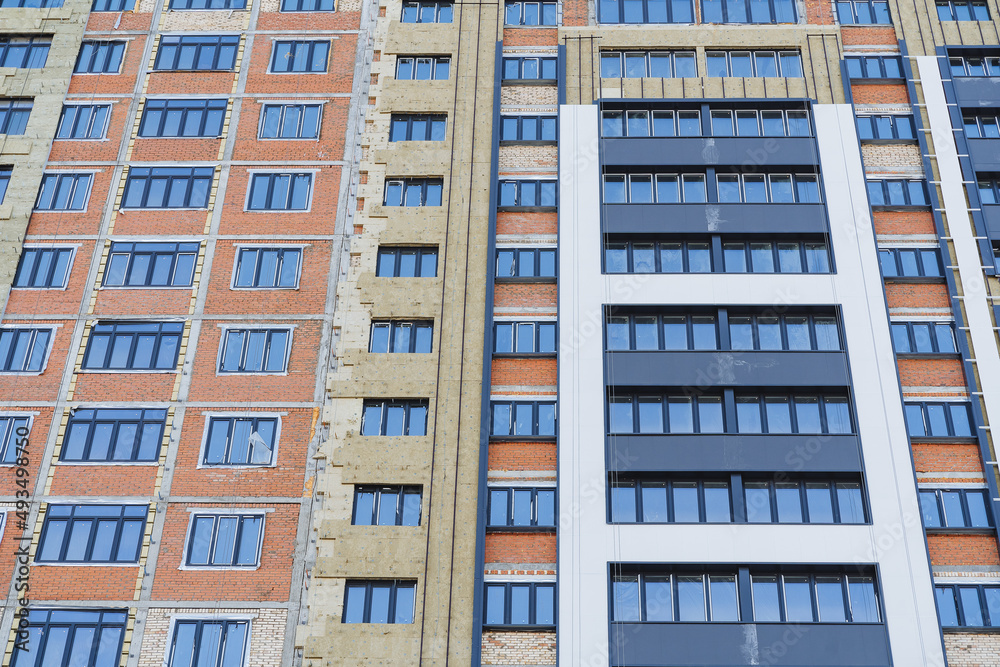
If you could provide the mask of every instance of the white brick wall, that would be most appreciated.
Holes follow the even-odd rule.
[[[281,657],[285,632],[287,611],[282,609],[232,609],[154,608],[149,610],[146,620],[139,659],[138,667],[163,667],[170,636],[172,616],[182,615],[187,619],[200,614],[206,618],[231,616],[243,617],[252,616],[250,623],[250,645],[245,667],[281,667]]]

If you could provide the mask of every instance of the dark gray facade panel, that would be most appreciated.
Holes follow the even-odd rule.
[[[1000,106],[1000,78],[986,77],[954,77],[953,81],[959,106],[963,108],[986,108]]]
[[[1000,172],[1000,139],[985,139],[967,138],[970,156],[976,172]]]
[[[845,387],[850,384],[846,356],[843,352],[760,351],[723,352],[715,351],[660,352],[651,351],[620,351],[605,353],[605,380],[607,385],[630,386],[692,386],[697,387],[732,386],[804,386]]]
[[[986,224],[986,228],[988,235],[992,238],[1000,238],[1000,205],[995,205],[985,204],[981,206],[982,210],[983,218]]]
[[[666,234],[673,233],[708,234],[825,234],[828,228],[824,204],[717,204],[604,204],[603,232],[613,234]]]
[[[819,165],[818,150],[814,139],[803,137],[676,137],[666,138],[639,137],[635,138],[610,138],[603,141],[603,165],[608,166],[690,166],[721,165],[741,168],[752,167],[756,168],[814,166]]]

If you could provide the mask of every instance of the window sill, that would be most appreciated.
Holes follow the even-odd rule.
[[[926,527],[925,532],[929,535],[968,535],[972,534],[987,535],[994,535],[997,531],[992,527]]]
[[[884,283],[893,284],[897,283],[902,284],[935,284],[945,282],[945,276],[883,276]]]
[[[555,435],[546,435],[542,436],[536,435],[488,435],[490,442],[555,442],[558,437]]]
[[[860,78],[849,78],[849,80],[852,85],[857,84],[874,84],[878,85],[891,84],[905,84],[907,79],[896,77],[874,78],[858,77]]]
[[[860,139],[861,145],[918,145],[918,140],[914,138],[915,139]]]
[[[554,359],[558,356],[556,352],[528,353],[502,353],[494,352],[492,356],[499,359],[510,358],[544,359],[550,358]]]
[[[978,442],[977,438],[969,436],[924,436],[911,435],[909,436],[911,443],[940,444],[975,444]]]
[[[547,25],[528,25],[508,24],[504,23],[504,29],[515,28],[543,29],[556,29],[559,27],[557,24]]]
[[[945,633],[965,633],[988,634],[996,634],[1000,633],[1000,626],[996,627],[972,626],[942,626],[942,631]]]
[[[117,374],[121,373],[130,374],[174,374],[178,372],[177,368],[171,369],[104,369],[80,368],[79,373],[106,374]]]
[[[499,146],[558,146],[558,141],[556,140],[499,140]]]
[[[896,355],[898,359],[928,360],[935,359],[948,359],[959,360],[961,359],[961,355],[957,353],[897,353]]]
[[[502,79],[501,84],[505,86],[554,86],[558,84],[558,79]]]
[[[515,277],[497,276],[495,282],[498,283],[512,283],[535,284],[553,284],[557,283],[557,277]]]
[[[873,211],[931,211],[931,204],[921,205],[885,205],[881,204],[877,205],[872,204],[871,207]]]
[[[856,27],[861,28],[884,27],[894,27],[893,22],[883,23],[842,23],[838,22],[839,26],[847,28]]]
[[[159,459],[155,461],[69,461],[57,460],[54,464],[62,466],[126,466],[139,467],[143,466],[154,467],[159,467]]]
[[[483,623],[483,630],[502,631],[529,631],[533,632],[542,631],[547,631],[556,632],[556,625],[499,625]]]
[[[515,206],[497,205],[497,212],[558,212],[558,206]]]
[[[556,533],[556,526],[496,526],[486,525],[486,533]]]

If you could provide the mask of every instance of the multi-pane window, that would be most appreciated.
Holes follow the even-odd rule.
[[[438,115],[406,114],[392,114],[391,120],[389,141],[393,142],[400,141],[441,141],[445,140],[447,116],[442,114]]]
[[[715,271],[737,273],[829,273],[830,267],[828,247],[822,242],[736,242],[723,239],[724,264],[720,267],[713,266],[711,244],[707,241],[659,242],[610,242],[605,245],[605,273],[707,273]]]
[[[878,116],[857,116],[857,128],[860,140],[916,140],[916,134],[913,115],[880,115]]]
[[[502,76],[504,81],[519,80],[542,81],[555,81],[557,77],[557,58],[553,57],[503,57]]]
[[[965,402],[907,402],[904,404],[908,434],[912,437],[973,437],[975,433],[970,404]]]
[[[629,434],[721,433],[725,433],[722,396],[703,395],[695,397],[676,395],[623,395],[613,392],[608,401],[608,433]]]
[[[102,408],[98,409],[77,409],[71,412],[59,457],[59,461],[100,463],[111,462],[154,462],[159,459],[160,449],[166,424],[167,412],[161,409],[119,409]]]
[[[135,0],[94,0],[92,7],[92,12],[115,12],[132,11],[135,4]]]
[[[949,58],[949,63],[952,76],[961,77],[967,76],[974,77],[996,77],[1000,76],[1000,57],[996,56],[991,56],[987,57],[977,56],[957,57],[953,56]]]
[[[25,372],[34,373],[41,372],[45,364],[48,351],[49,344],[55,330],[48,328],[20,327],[16,328],[6,327],[0,330],[0,372]]]
[[[148,505],[84,505],[50,504],[47,509],[35,558],[35,562],[108,563],[134,563],[138,561],[148,510]]]
[[[12,172],[12,168],[5,165],[0,165],[0,204],[3,200],[7,189],[8,188]]]
[[[498,190],[498,207],[556,207],[557,191],[557,181],[550,180],[515,179],[517,180],[500,180]]]
[[[385,183],[384,206],[403,206],[407,207],[430,206],[440,206],[442,202],[443,179],[437,178],[409,178],[405,179],[387,179]]]
[[[800,137],[812,135],[808,112],[804,110],[734,110],[712,110],[710,114],[712,136],[728,137],[737,136],[747,136]]]
[[[847,66],[849,79],[896,79],[903,78],[902,62],[900,56],[876,56],[846,56],[844,60]]]
[[[908,206],[925,206],[930,205],[925,180],[885,179],[883,180],[867,180],[867,188],[871,206],[887,206],[891,207]]]
[[[32,37],[4,36],[0,38],[0,67],[23,68],[41,68],[45,66],[52,41],[51,37],[45,36]]]
[[[150,99],[145,102],[139,132],[139,137],[216,137],[221,136],[228,101],[224,99],[178,99],[160,100]]]
[[[697,77],[697,72],[695,51],[636,51],[632,52],[610,51],[601,51],[601,78],[641,78],[646,77],[667,78]]]
[[[206,208],[215,171],[213,167],[157,167],[151,168],[129,167],[121,208],[125,209],[132,208],[171,208],[175,209],[188,208]]]
[[[55,139],[102,139],[105,135],[106,128],[111,109],[110,104],[73,104],[63,106],[62,112],[57,129]]]
[[[382,247],[378,250],[376,273],[377,277],[436,277],[438,252],[436,248],[402,247]]]
[[[270,68],[271,73],[321,73],[327,71],[327,64],[330,42],[326,40],[316,41],[275,41],[273,45]]]
[[[0,464],[14,464],[20,457],[18,450],[19,446],[24,447],[27,443],[26,439],[30,431],[31,420],[28,416],[22,417],[9,415],[0,415]]]
[[[313,173],[264,173],[258,172],[252,174],[247,201],[247,210],[256,211],[304,211],[310,208],[313,177]]]
[[[444,0],[423,0],[418,2],[403,2],[401,22],[406,23],[453,23],[453,2]]]
[[[0,8],[57,8],[63,6],[63,0],[0,0]]]
[[[296,288],[298,284],[302,250],[298,248],[265,247],[267,248],[240,248],[237,255],[232,288]]]
[[[177,364],[181,339],[184,328],[184,322],[133,322],[103,321],[95,324],[92,329],[87,344],[82,368],[94,370],[174,370]]]
[[[632,110],[630,111],[604,111],[602,115],[602,134],[606,137],[651,137],[702,136],[700,112],[696,110],[662,110],[656,111]]]
[[[556,403],[549,401],[491,401],[491,428],[490,435],[495,436],[540,436],[547,437],[556,435]]]
[[[613,351],[635,350],[639,351],[652,350],[715,350],[719,347],[717,319],[714,315],[673,315],[638,314],[608,316],[606,322],[606,349]]]
[[[208,620],[178,619],[175,624],[166,667],[191,667],[195,665],[208,665],[212,667],[243,667],[249,639],[249,620]]]
[[[50,666],[95,667],[117,667],[121,661],[122,644],[128,618],[128,609],[104,610],[92,609],[27,609],[27,635],[22,642],[16,642],[10,665],[14,667],[46,667]]]
[[[939,252],[936,248],[893,248],[889,249],[879,249],[878,253],[883,276],[887,278],[910,277],[939,277],[943,276]]]
[[[850,405],[847,396],[815,395],[739,395],[735,397],[737,422],[735,431],[740,433],[801,434],[844,434],[853,432]]]
[[[87,207],[93,175],[88,173],[51,172],[43,176],[34,210],[47,211],[82,211]]]
[[[260,119],[259,138],[266,139],[314,139],[318,137],[321,119],[322,105],[316,104],[265,104],[262,109]]]
[[[967,137],[972,138],[1000,138],[1000,119],[995,113],[989,114],[967,115],[963,116],[963,124]]]
[[[687,241],[685,242],[644,242],[606,243],[604,251],[605,273],[705,273],[713,271],[711,244],[707,241]]]
[[[553,115],[540,116],[534,115],[503,115],[501,119],[500,141],[538,141],[555,142],[557,138],[557,117]]]
[[[699,621],[732,622],[741,620],[737,588],[737,577],[736,573],[700,574],[678,574],[664,574],[616,575],[612,577],[613,620],[619,622],[654,622],[673,621],[686,622]]]
[[[545,1],[535,2],[520,0],[508,0],[505,4],[505,25],[522,26],[556,26],[558,18],[557,13],[557,2]]]
[[[33,106],[33,101],[29,98],[0,98],[0,134],[6,134],[10,136],[23,135]]]
[[[414,613],[416,582],[401,580],[347,580],[342,623],[410,624],[414,622]]]
[[[84,41],[81,46],[74,72],[78,74],[117,74],[120,70],[125,47],[125,41]]]
[[[800,51],[706,51],[707,77],[778,77],[795,78],[804,76]]]
[[[103,287],[190,287],[193,283],[194,272],[200,247],[200,242],[116,242],[111,243],[111,248],[103,280]]]
[[[240,39],[239,35],[162,35],[160,39],[154,64],[154,71],[189,71],[193,70],[214,71],[232,70],[234,66]]]
[[[718,199],[719,203],[817,203],[821,202],[818,176],[814,174],[727,174],[721,173],[717,175]]]
[[[743,485],[745,506],[748,523],[832,523],[855,524],[864,523],[866,519],[860,483],[854,482],[784,481],[744,479]]]
[[[719,348],[717,322],[715,315],[673,315],[638,314],[634,315],[610,315],[607,319],[607,350],[714,350]],[[743,315],[732,311],[728,316],[730,345],[732,350],[824,350],[829,351],[841,349],[837,320],[833,315]]]
[[[202,461],[202,465],[220,466],[271,465],[274,461],[275,448],[277,443],[280,421],[279,417],[233,416],[210,416]]]
[[[724,272],[732,273],[830,273],[830,258],[827,246],[822,242],[730,242],[723,239]]]
[[[335,7],[335,0],[282,0],[280,11],[285,12],[327,11],[334,11]]]
[[[985,528],[991,526],[987,496],[989,492],[985,489],[922,489],[918,492],[925,527],[932,528],[946,527],[951,528]]]
[[[515,322],[499,321],[494,324],[494,353],[501,354],[551,354],[556,352],[556,322]]]
[[[707,199],[705,174],[608,174],[604,176],[604,203],[705,203]]]
[[[287,363],[291,340],[291,329],[282,328],[278,329],[227,329],[224,333],[222,347],[219,358],[219,373],[279,373],[287,371]]]
[[[904,354],[957,354],[957,349],[952,324],[937,322],[905,322],[905,323],[891,323],[891,331],[894,348],[897,353]]]
[[[610,506],[610,521],[617,523],[666,523],[670,522],[705,523],[728,523],[733,521],[733,515],[729,481],[713,480],[669,480],[639,479],[624,481],[614,481],[609,490]]]
[[[509,248],[501,248],[497,250],[496,269],[497,278],[551,278],[556,276],[556,249],[525,248],[521,249]]]
[[[620,23],[635,24],[681,23],[692,23],[694,19],[694,10],[692,0],[599,0],[599,19],[601,23],[614,24]]]
[[[794,0],[701,0],[701,17],[702,23],[742,23],[765,24],[795,23],[797,19]]]
[[[733,350],[784,350],[803,351],[807,350],[838,351],[842,349],[837,322],[835,316],[821,315],[753,315],[745,316],[731,311],[729,317],[729,336]]]
[[[990,17],[987,2],[983,0],[936,0],[936,7],[938,18],[943,21],[989,21]]]
[[[488,581],[484,583],[484,612],[483,627],[530,626],[555,627],[556,622],[556,584],[552,582],[544,583],[526,582],[504,583]]]
[[[1000,180],[996,179],[984,180],[977,180],[977,188],[981,203],[986,204],[995,204],[1000,203]]]
[[[450,57],[420,56],[399,56],[397,60],[396,79],[401,80],[445,80],[449,79],[451,61]]]
[[[427,431],[428,402],[424,400],[365,400],[363,408],[363,415],[361,429],[361,435],[370,436],[425,436]]]
[[[191,519],[185,564],[189,566],[232,567],[254,567],[260,564],[260,548],[263,536],[264,516],[260,514],[229,515],[223,514],[194,514]]]
[[[20,262],[14,277],[12,288],[61,288],[65,286],[68,271],[74,252],[72,247],[63,248],[53,247],[25,247],[21,254]]]
[[[488,527],[555,527],[556,515],[555,509],[556,495],[555,488],[543,487],[489,487],[488,507]]]
[[[169,0],[169,10],[237,10],[246,8],[246,0]]]
[[[381,526],[420,526],[421,510],[421,487],[405,486],[355,486],[354,507],[352,517],[352,525]]]
[[[430,321],[383,321],[372,323],[371,330],[369,352],[376,353],[431,353],[434,324]]]
[[[995,584],[983,585],[939,585],[935,589],[938,610],[942,627],[1000,627],[1000,585]]]
[[[892,24],[887,0],[837,0],[836,6],[839,22],[843,25]]]

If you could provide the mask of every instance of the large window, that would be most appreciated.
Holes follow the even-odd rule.
[[[845,56],[845,61],[850,79],[899,79],[903,78],[902,60],[899,56],[873,56]]]
[[[500,487],[490,486],[489,490],[488,505],[488,527],[497,528],[539,528],[554,527],[556,523],[555,505],[556,501],[556,489],[552,487]]]
[[[942,585],[938,584],[935,588],[938,612],[943,627],[1000,627],[1000,585],[996,584],[979,585],[969,584],[954,584]]]
[[[122,41],[83,41],[74,70],[74,74],[118,74],[120,70],[126,42]]]
[[[497,278],[554,278],[556,274],[556,249],[525,248],[521,249],[509,248],[500,248],[497,250],[496,273]]]
[[[936,7],[938,18],[943,21],[990,21],[990,16],[986,0],[936,0]]]
[[[88,202],[93,175],[89,173],[49,172],[43,176],[35,206],[35,210],[44,211],[80,211],[85,210]]]
[[[802,315],[794,314],[742,315],[735,311],[729,311],[729,337],[733,350],[807,350],[838,351],[842,349],[836,317],[829,315]]]
[[[403,206],[407,207],[430,206],[440,206],[442,202],[443,179],[437,178],[410,178],[406,179],[386,179],[385,184],[384,206]]]
[[[232,70],[234,66],[240,39],[239,35],[162,35],[160,39],[154,64],[154,71],[189,71],[193,70],[216,71]]]
[[[158,461],[168,412],[162,409],[113,409],[109,408],[91,409],[72,410],[60,451],[59,460],[69,462],[110,463],[127,462],[153,462]]]
[[[702,23],[742,23],[765,24],[795,23],[797,20],[794,0],[701,0],[701,17]]]
[[[403,486],[356,486],[354,494],[354,507],[352,517],[352,525],[381,526],[420,526],[421,510],[421,487]]]
[[[899,354],[956,354],[957,350],[952,323],[932,322],[895,322],[890,325],[895,352]]]
[[[540,207],[551,208],[556,206],[557,196],[557,180],[540,180],[518,179],[516,180],[500,180],[498,190],[498,207],[508,208],[513,207]]]
[[[984,489],[920,489],[919,494],[920,502],[925,528],[986,528],[992,525],[989,511],[988,490]]]
[[[892,248],[890,249],[879,249],[878,253],[883,276],[889,278],[939,277],[943,276],[939,253],[937,248]]]
[[[731,174],[717,173],[718,199],[719,203],[817,203],[821,202],[818,176],[814,174]]]
[[[178,619],[175,623],[168,661],[165,667],[188,667],[206,665],[213,667],[244,667],[244,659],[249,641],[249,620],[208,620]]]
[[[491,412],[491,435],[505,437],[523,437],[527,436],[554,437],[556,433],[556,403],[549,401],[492,401],[490,406]]]
[[[641,78],[646,77],[667,78],[697,77],[697,65],[694,51],[635,51],[631,52],[611,51],[601,51],[601,78]]]
[[[200,242],[116,242],[111,243],[111,248],[103,279],[103,287],[190,287],[193,283],[194,271],[200,247]]]
[[[274,329],[225,329],[219,359],[219,373],[284,373],[287,369],[292,330],[288,328]]]
[[[361,435],[368,436],[422,436],[427,434],[428,401],[424,400],[365,400],[363,407],[363,413],[361,429]]]
[[[730,495],[730,484],[728,480],[696,480],[639,479],[635,480],[616,480],[609,486],[610,520],[615,523],[668,523],[672,522],[701,523],[729,523],[734,520]]]
[[[976,435],[974,428],[970,404],[965,402],[908,402],[904,404],[908,431],[910,437],[972,437]]]
[[[8,188],[12,172],[12,168],[4,165],[0,165],[0,203],[2,203],[7,189]]]
[[[485,593],[483,627],[528,626],[554,628],[556,623],[556,584],[552,582],[541,583],[529,582],[504,583],[488,581],[484,585]]]
[[[798,51],[706,51],[707,77],[778,77],[795,78],[804,77],[801,56]]]
[[[606,349],[614,351],[635,350],[716,350],[719,346],[717,319],[715,315],[671,315],[638,314],[608,316],[606,322]]]
[[[901,140],[914,141],[916,137],[913,115],[881,115],[879,116],[857,116],[857,126],[860,140],[877,140],[881,141],[894,140]]]
[[[812,395],[775,395],[753,396],[736,394],[737,432],[753,434],[759,433],[782,434],[796,433],[805,434],[841,434],[853,432],[850,406],[846,396]]]
[[[864,523],[866,519],[860,483],[854,482],[796,481],[795,482],[767,480],[757,481],[745,478],[743,484],[745,507],[748,523],[834,523],[853,524]]]
[[[23,642],[17,642],[10,663],[12,667],[47,667],[51,666],[84,667],[118,667],[121,662],[122,643],[126,630],[128,615],[128,609],[106,610],[91,609],[27,609],[27,636]]]
[[[325,40],[318,41],[275,41],[273,45],[270,68],[271,73],[322,73],[327,71],[327,62],[330,42]]]
[[[983,179],[977,181],[977,188],[981,203],[986,204],[995,204],[1000,203],[1000,180],[996,179]]]
[[[705,395],[690,397],[678,395],[623,395],[614,390],[608,401],[608,411],[609,433],[627,434],[721,433],[725,432],[722,397]]]
[[[322,111],[322,105],[316,104],[266,104],[262,106],[259,134],[260,139],[316,139],[319,133]]]
[[[692,0],[599,0],[599,19],[601,23],[613,24],[618,23],[645,24],[668,23],[692,23],[694,19],[694,10]]]
[[[557,142],[557,116],[519,115],[503,115],[501,119],[501,125],[500,140],[507,142]]]
[[[369,352],[376,353],[430,353],[432,348],[433,330],[433,321],[376,321],[371,323],[371,330]]]
[[[542,322],[520,321],[516,322],[498,321],[494,325],[494,342],[493,353],[498,354],[554,354],[556,350],[556,322]]]
[[[27,438],[30,432],[31,418],[27,416],[17,416],[9,413],[0,417],[0,464],[15,464],[23,452],[18,451],[19,447],[23,449],[27,444]]]
[[[335,10],[335,4],[334,0],[282,0],[280,12],[301,12],[324,11],[329,12]]]
[[[380,247],[378,251],[376,272],[376,276],[393,278],[398,277],[408,278],[413,277],[436,277],[438,252],[436,248],[406,247]]]
[[[996,56],[983,57],[979,56],[957,57],[953,56],[949,58],[950,69],[952,76],[961,77],[967,76],[974,77],[1000,77],[1000,57]]]
[[[887,180],[867,180],[867,186],[870,202],[873,207],[881,206],[888,207],[917,206],[925,206],[930,205],[925,180],[919,180],[886,179]]]
[[[232,288],[282,288],[292,289],[298,287],[302,252],[302,248],[265,247],[267,248],[239,248],[237,255]]]
[[[256,211],[301,211],[310,209],[311,200],[313,173],[258,173],[251,174],[247,205],[247,210]]]
[[[184,328],[184,322],[130,322],[104,321],[94,324],[88,339],[82,367],[88,370],[135,370],[140,371],[163,370],[174,370],[177,365],[180,343]]]
[[[58,8],[63,6],[63,0],[0,0],[0,8]]]
[[[414,622],[414,614],[416,581],[394,580],[348,580],[346,584],[344,608],[342,623],[410,624]]]
[[[80,505],[50,504],[47,509],[41,531],[40,539],[35,558],[35,562],[98,563],[138,563],[148,509],[148,505]]]
[[[986,114],[971,114],[963,116],[963,124],[967,137],[972,138],[1000,138],[1000,118],[994,113]]]
[[[739,109],[734,111],[713,109],[710,114],[712,135],[722,137],[740,136],[745,137],[773,136],[778,137],[800,137],[812,135],[808,112],[804,110],[744,110]]]
[[[854,25],[881,24],[888,25],[892,23],[887,0],[837,0],[836,6],[839,22],[843,25]]]
[[[264,527],[264,515],[259,513],[230,515],[226,514],[194,514],[191,518],[185,563],[189,566],[226,567],[257,567],[260,563],[260,551]]]
[[[64,105],[57,129],[55,139],[68,139],[91,140],[104,138],[111,109],[110,104],[73,104],[71,105]]]
[[[442,0],[438,1],[430,0],[425,0],[417,2],[403,2],[401,22],[406,23],[453,23],[453,2]]]
[[[75,250],[71,247],[24,247],[22,251],[19,264],[11,287],[18,288],[65,288],[69,269]]]
[[[518,80],[523,81],[556,82],[557,77],[557,58],[553,57],[503,57],[502,76],[504,81]]]
[[[41,68],[45,66],[52,41],[50,36],[26,37],[5,35],[0,38],[0,67],[21,68]]]
[[[169,10],[237,10],[246,8],[246,0],[169,0]]]
[[[201,464],[211,466],[251,466],[272,465],[279,436],[280,418],[276,416],[262,417],[246,415],[242,416],[209,416],[206,441]]]
[[[438,115],[407,114],[392,114],[389,139],[390,142],[405,141],[444,141],[446,132],[447,116],[442,114]]]
[[[602,118],[602,134],[606,137],[649,137],[702,136],[700,112],[696,110],[658,110],[654,111],[642,110],[620,111],[603,111]]]
[[[742,314],[734,310],[728,314],[730,350],[841,350],[841,345],[836,317],[831,315],[786,314],[782,315],[772,314],[764,315]],[[658,314],[637,314],[633,315],[609,315],[607,319],[607,350],[714,350],[718,348],[717,320],[714,315]]]
[[[429,56],[399,56],[397,60],[396,79],[401,80],[448,80],[450,73],[451,58],[446,56],[441,57]]]
[[[711,245],[708,241],[658,242],[610,242],[605,245],[605,273],[706,273],[714,271],[736,273],[827,273],[831,270],[827,245],[820,241],[790,241],[786,242],[754,241],[749,242],[733,241],[723,237],[723,266],[716,266],[712,258]]]
[[[50,328],[20,327],[5,327],[0,329],[0,372],[23,372],[34,373],[41,372],[44,368],[48,352],[49,343],[53,336],[54,330]]]
[[[136,208],[160,209],[207,208],[214,173],[214,167],[161,167],[149,168],[129,167],[121,207],[125,209]]]
[[[505,4],[505,25],[516,26],[556,26],[558,21],[557,10],[557,2],[543,1],[508,0]]]
[[[604,203],[706,203],[707,199],[705,174],[605,174],[604,179]]]
[[[226,99],[150,99],[145,102],[139,132],[139,137],[221,137],[223,124],[228,103]]]
[[[113,12],[132,11],[135,5],[135,0],[94,0],[92,6],[92,12]]]
[[[33,100],[29,98],[0,98],[0,134],[15,136],[23,135],[33,106]]]

